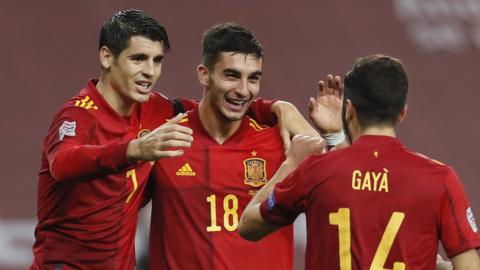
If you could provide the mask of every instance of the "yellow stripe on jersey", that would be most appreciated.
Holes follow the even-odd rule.
[[[81,100],[77,100],[75,103],[75,106],[87,109],[87,110],[92,109],[97,110],[98,108],[94,103],[92,99],[91,101],[89,96],[87,96]]]
[[[181,119],[179,123],[184,123],[189,121],[188,116],[185,116],[185,117]]]
[[[253,119],[249,118],[250,123],[248,124],[252,127],[257,131],[260,131],[266,128],[261,126]]]
[[[184,114],[186,115],[178,122],[180,123],[184,123],[189,121],[188,116],[188,114]],[[171,117],[170,119],[166,119],[166,123],[167,122],[171,120],[173,119]]]

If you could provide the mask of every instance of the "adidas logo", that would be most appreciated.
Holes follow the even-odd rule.
[[[189,163],[185,163],[176,173],[177,176],[195,176],[196,174],[192,169]]]

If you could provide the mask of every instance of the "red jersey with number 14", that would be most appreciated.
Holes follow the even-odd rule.
[[[154,192],[152,202],[152,219],[150,237],[150,269],[203,269],[207,270],[262,269],[280,269],[291,270],[293,266],[293,234],[291,226],[286,228],[262,241],[254,243],[246,241],[239,236],[237,230],[240,215],[252,197],[272,176],[284,159],[284,148],[277,128],[264,128],[248,117],[244,117],[238,131],[221,146],[211,138],[201,124],[197,110],[193,110],[183,121],[185,126],[192,127],[194,140],[191,148],[186,150],[182,157],[163,159],[157,162],[153,170],[154,182]]]
[[[405,269],[414,270],[435,269],[438,241],[441,240],[448,256],[452,257],[469,249],[480,247],[480,240],[474,218],[459,179],[451,168],[405,148],[396,138],[383,136],[362,136],[350,147],[307,159],[301,166],[282,182],[277,185],[268,199],[261,204],[260,210],[264,219],[269,223],[279,225],[290,224],[300,212],[305,212],[307,219],[307,238],[306,269]]]

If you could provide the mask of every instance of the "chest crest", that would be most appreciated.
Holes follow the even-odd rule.
[[[252,157],[248,158],[243,161],[244,169],[244,177],[245,175],[244,183],[254,187],[258,187],[263,185],[267,183],[266,160],[265,160],[256,156],[259,154],[255,151],[251,152]]]

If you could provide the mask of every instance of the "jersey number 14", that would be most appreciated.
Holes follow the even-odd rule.
[[[338,212],[330,213],[329,216],[329,224],[338,226],[339,238],[340,270],[352,270],[351,253],[351,239],[350,232],[351,234],[350,219],[350,208],[339,208]],[[391,270],[384,268],[384,265],[386,261],[394,240],[403,221],[405,214],[401,212],[393,212],[381,239],[376,251],[372,262],[369,269],[372,270]],[[392,270],[404,270],[406,265],[402,262],[394,262]]]

